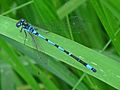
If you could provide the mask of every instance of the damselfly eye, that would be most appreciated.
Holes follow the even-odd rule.
[[[16,23],[16,27],[18,27],[18,28],[23,24],[19,21],[20,22]]]

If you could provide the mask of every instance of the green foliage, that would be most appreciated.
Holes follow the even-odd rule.
[[[16,1],[9,0],[9,2],[6,0],[2,1],[4,2],[0,1],[0,14],[1,12],[0,21],[0,81],[0,90],[26,90],[30,89],[35,90],[71,90],[69,89],[76,90],[88,90],[92,89],[97,90],[103,90],[110,89],[108,90],[120,89],[120,68],[119,70],[120,64],[119,62],[120,58],[118,55],[120,55],[120,36],[119,21],[120,9],[119,7],[120,1],[118,0],[115,2],[112,0],[68,0],[70,1],[62,0],[35,0],[31,1],[27,0],[26,1],[20,0],[14,0]],[[74,60],[46,42],[40,38],[34,37],[37,45],[38,49],[34,46],[35,42],[33,42],[31,37],[28,33],[25,45],[24,44],[25,37],[24,32],[20,33],[18,28],[15,27],[17,20],[21,18],[25,18],[29,22],[36,27],[39,33],[61,46],[67,50],[73,53],[96,68],[98,72],[94,73],[88,70],[82,65],[78,62]]]

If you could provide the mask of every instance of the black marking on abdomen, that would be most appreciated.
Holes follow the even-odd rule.
[[[29,29],[30,25],[26,24],[22,26],[26,29]]]
[[[70,56],[76,60],[81,63],[85,66],[88,64],[84,62],[81,60],[79,60],[81,59],[77,57],[72,54]]]
[[[58,48],[59,47],[56,43],[54,46],[56,46]]]
[[[29,27],[31,28],[29,29],[32,34],[34,30],[33,27]]]
[[[69,52],[65,50],[63,51],[67,54],[69,54]]]
[[[45,40],[48,41],[47,37]]]
[[[37,36],[40,34],[37,32],[34,34]]]
[[[34,29],[32,29],[31,31],[33,34],[34,30]]]

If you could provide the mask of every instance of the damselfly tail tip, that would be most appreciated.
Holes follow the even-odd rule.
[[[94,72],[97,72],[97,70],[90,65],[88,64],[85,66],[90,70]]]
[[[98,71],[94,68],[90,69],[94,72],[96,72]]]

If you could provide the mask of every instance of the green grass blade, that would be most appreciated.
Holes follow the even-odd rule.
[[[86,1],[87,0],[80,0],[82,1],[76,0],[70,0],[67,2],[61,7],[57,10],[57,13],[60,19],[62,19],[67,16],[73,11],[76,9]]]
[[[105,6],[106,7],[111,11],[118,20],[120,20],[120,10],[119,6],[120,2],[119,0],[114,1],[112,0],[106,0],[102,2]]]
[[[39,86],[38,88],[37,84],[33,78],[28,72],[25,68],[21,63],[19,59],[17,57],[14,51],[1,39],[0,40],[1,40],[0,45],[8,54],[10,58],[11,57],[10,61],[8,58],[6,61],[7,62],[10,64],[11,64],[11,65],[14,69],[16,72],[20,74],[23,79],[24,77],[24,81],[25,79],[27,83],[30,84],[33,90],[39,90]]]
[[[0,87],[1,85],[1,90],[15,90],[15,84],[14,77],[13,73],[14,73],[12,69],[10,67],[9,68],[7,64],[6,67],[4,63],[3,67],[1,64],[0,71],[0,75],[1,79],[0,80],[1,84]]]
[[[105,7],[102,3],[102,2],[94,0],[90,1],[92,2],[93,6],[95,9],[97,13],[97,14],[101,21],[103,25],[111,40],[115,48],[119,55],[120,53],[120,42],[119,44],[120,40],[119,37],[120,39],[120,35],[118,35],[119,33],[116,34],[117,31],[118,33],[119,29],[119,21],[114,18],[114,14],[110,12],[107,8],[108,7]]]
[[[40,33],[54,42],[59,44],[61,46],[72,52],[80,57],[84,58],[84,60],[93,66],[98,70],[96,71],[98,72],[94,73],[88,70],[79,63],[63,53],[59,51],[59,50],[48,44],[44,41],[40,39],[39,40],[39,41],[42,46],[42,50],[39,51],[41,51],[49,56],[53,57],[57,60],[59,60],[67,64],[85,72],[93,76],[114,87],[115,88],[120,89],[120,84],[119,86],[120,80],[120,68],[119,70],[120,66],[119,62],[117,62],[110,58],[97,52],[79,44],[75,42],[60,36],[49,32],[47,34],[41,30]],[[1,29],[0,30],[0,34],[1,34],[12,39],[17,41],[21,43],[23,43],[24,37],[23,39],[23,35],[20,34],[18,30],[15,26],[16,21],[6,17],[0,16],[0,25]],[[30,43],[27,43],[27,47],[28,46],[33,48]],[[15,36],[18,35],[18,37]]]
[[[87,2],[82,5],[75,11],[78,17],[78,21],[80,17],[80,21],[78,23],[79,27],[77,29],[81,32],[78,34],[79,33],[74,34],[75,41],[79,42],[85,45],[86,46],[91,47],[89,48],[100,49],[103,47],[104,43],[104,38],[101,31],[102,29],[100,26],[100,24],[98,20],[98,16],[97,18],[96,13],[93,9],[94,9],[91,4],[90,2]],[[73,27],[73,31],[75,30]],[[76,24],[75,27],[77,26]],[[80,25],[81,23],[81,27]],[[77,23],[77,20],[76,21]]]
[[[31,58],[35,60],[37,64],[38,64],[38,63],[46,69],[53,73],[54,74],[58,77],[62,79],[64,81],[71,86],[74,86],[78,79],[74,74],[69,71],[66,67],[56,61],[57,60],[59,59],[54,60],[56,59],[53,57],[53,54],[52,57],[54,58],[48,57],[49,54],[50,57],[49,53],[46,52],[47,55],[43,55],[43,54],[40,53],[39,55],[41,58],[41,59],[36,55],[37,53],[33,50],[35,47],[34,48],[32,43],[31,45],[31,37],[27,37],[29,38],[26,43],[26,45],[25,45],[23,44],[24,42],[24,34],[19,32],[19,30],[16,30],[20,36],[19,38],[18,36],[19,40],[22,40],[19,42],[20,41],[16,41],[20,43],[16,43],[17,42],[12,39],[7,40],[7,39],[5,40],[9,41],[9,43],[15,47],[20,51],[26,55],[27,55]],[[85,85],[82,83],[80,83],[79,87],[76,88],[78,89],[82,87],[82,90],[87,90]],[[45,46],[41,44],[45,42],[42,40],[43,41],[39,44],[43,46]],[[26,46],[27,45],[29,46],[33,48],[31,49],[32,48],[27,48]],[[50,61],[48,63],[48,65],[46,65],[46,61]],[[45,34],[47,33],[43,31],[41,33]],[[40,48],[40,50],[44,50],[46,49]],[[9,34],[14,34],[10,32],[9,32]],[[15,25],[15,24],[16,23],[12,24]],[[49,33],[48,34],[49,36]],[[70,76],[72,77],[69,77]]]
[[[48,79],[48,77],[43,71],[38,68],[28,60],[29,64],[32,68],[31,69],[34,75],[37,75],[40,80],[41,80],[48,90],[50,89],[51,90],[59,90],[56,85],[52,82],[52,79],[51,81],[49,77]],[[39,71],[39,75],[38,73]]]
[[[39,53],[39,57],[40,56],[39,58],[36,54],[38,54],[34,51],[37,51],[33,49],[25,46],[25,45],[19,43],[11,39],[7,39],[9,38],[5,39],[12,45],[15,47],[21,52],[33,59],[35,63],[41,66],[52,73],[56,76],[63,80],[65,82],[69,85],[73,87],[76,83],[78,80],[78,79],[72,72],[68,70],[69,69],[62,64],[63,63],[58,62],[58,59],[56,59],[52,56],[53,57],[46,55],[48,54]],[[82,86],[82,90],[88,90],[86,86],[87,85],[85,85],[82,83],[81,82],[77,88],[79,90]],[[37,74],[37,71],[36,70],[37,75],[36,73],[36,77],[38,75],[39,71]],[[69,77],[70,76],[72,77]]]
[[[72,89],[73,90],[77,89],[76,88],[81,82],[86,75],[86,73],[83,73],[83,75],[81,77]]]
[[[33,3],[33,1],[29,1],[29,2],[23,4],[15,8],[9,10],[1,14],[2,15],[6,15],[14,11],[19,9],[32,3]]]

